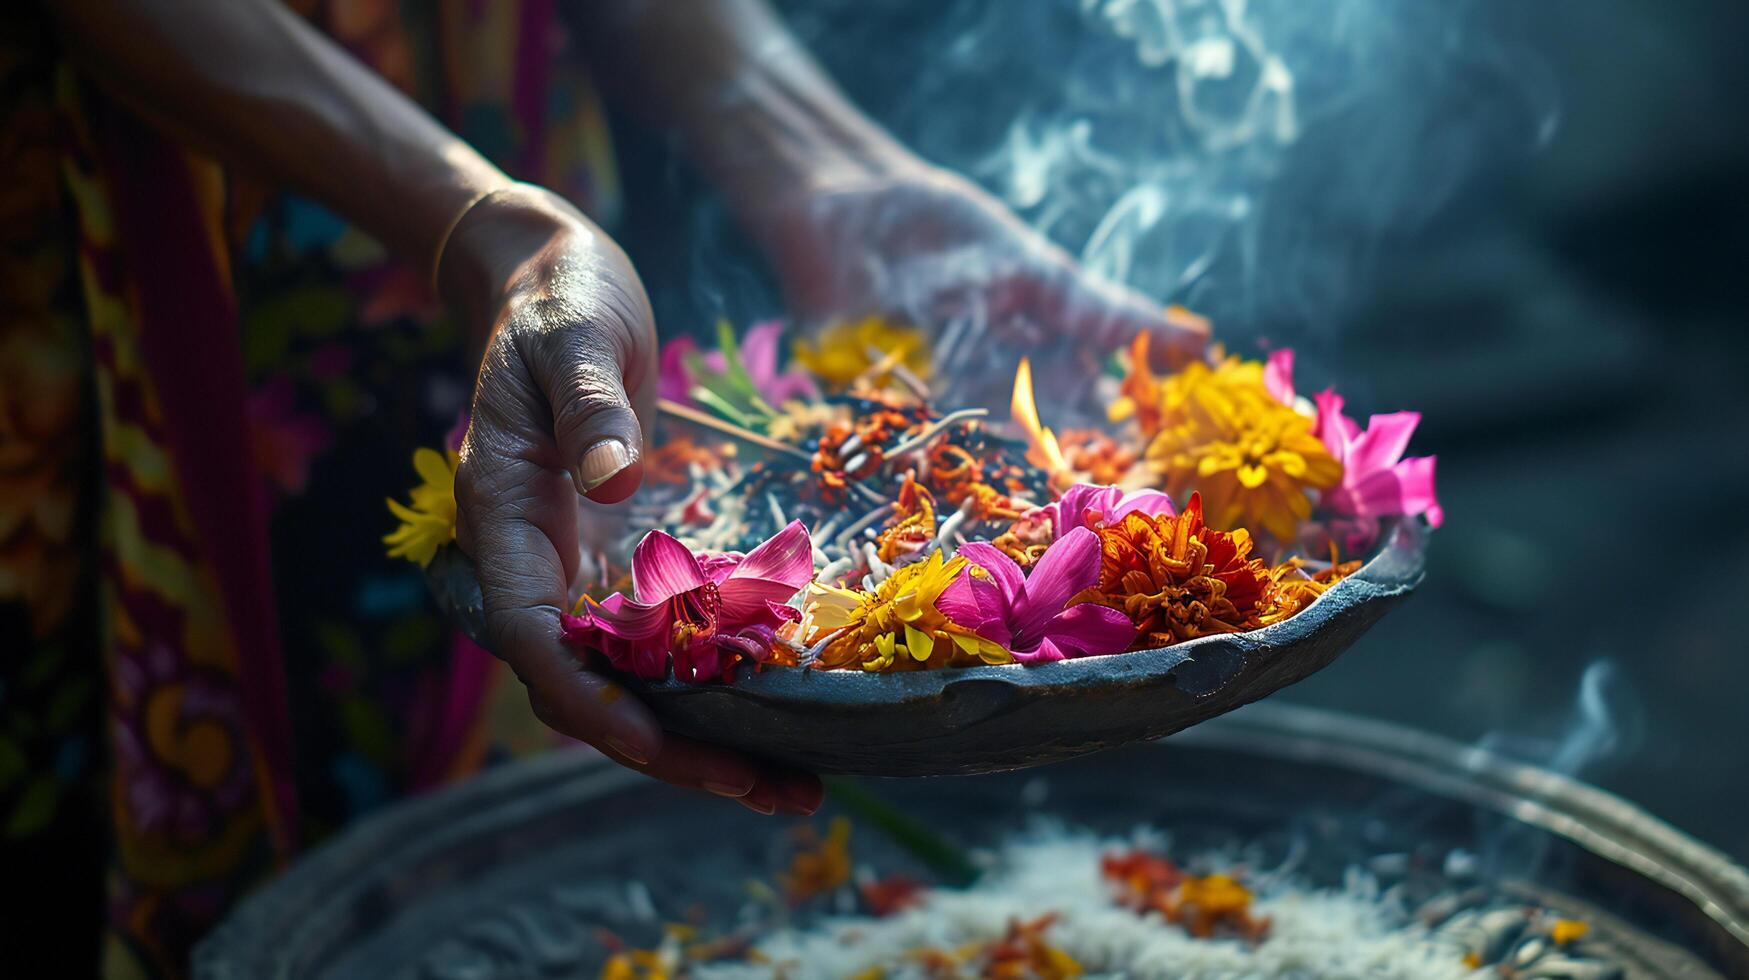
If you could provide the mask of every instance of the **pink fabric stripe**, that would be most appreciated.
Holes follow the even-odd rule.
[[[516,45],[516,57],[510,105],[522,125],[524,138],[521,151],[522,179],[540,181],[543,176],[547,145],[547,100],[552,70],[556,29],[553,0],[522,0],[520,25]]]
[[[442,785],[453,773],[459,756],[466,748],[475,729],[481,722],[481,714],[494,662],[493,656],[457,632],[453,637],[449,669],[427,738],[423,743],[411,746],[410,789],[420,791]]]

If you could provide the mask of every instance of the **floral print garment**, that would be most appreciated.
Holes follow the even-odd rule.
[[[441,441],[469,397],[460,328],[439,314],[419,271],[389,260],[379,245],[317,205],[246,182],[162,138],[106,100],[66,66],[30,7],[0,13],[0,179],[0,692],[0,843],[8,871],[0,917],[0,973],[25,949],[31,921],[89,913],[89,944],[57,934],[52,948],[76,959],[100,944],[106,977],[183,976],[191,946],[243,892],[320,837],[374,806],[465,773],[504,749],[487,723],[497,663],[433,619],[417,569],[382,555],[383,499],[404,491],[411,448]],[[293,5],[513,174],[565,191],[603,222],[614,216],[617,187],[603,120],[580,68],[566,60],[551,2],[333,0]]]

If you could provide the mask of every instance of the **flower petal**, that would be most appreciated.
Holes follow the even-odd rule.
[[[1023,664],[1034,664],[1054,662],[1066,659],[1065,655],[1051,640],[1047,639],[1037,649],[1027,652],[1016,651],[1012,653],[1014,661]]]
[[[988,542],[974,541],[960,547],[957,555],[982,568],[991,575],[991,579],[1010,603],[1014,602],[1022,592],[1025,579],[1022,570],[1014,560]]]
[[[1263,371],[1263,384],[1274,398],[1285,405],[1292,407],[1297,402],[1293,382],[1294,352],[1290,347],[1274,351],[1269,357]]]
[[[1009,602],[995,583],[968,575],[955,580],[935,602],[937,610],[953,623],[996,643],[1007,646],[1012,637],[1007,623]]]
[[[1029,647],[1040,637],[1045,624],[1060,613],[1070,598],[1098,582],[1100,565],[1100,539],[1095,533],[1085,528],[1075,528],[1048,548],[1040,558],[1026,582],[1021,600],[1011,612],[1010,625],[1016,646]]]
[[[720,600],[720,630],[731,632],[751,624],[767,622],[771,616],[769,606],[784,605],[800,591],[801,586],[765,579],[737,576],[732,576],[717,587]]]
[[[904,627],[906,646],[912,658],[919,662],[927,661],[932,654],[934,646],[933,637],[926,633],[908,624]]]
[[[1176,509],[1171,497],[1166,493],[1149,488],[1135,490],[1123,495],[1107,517],[1107,522],[1116,522],[1131,513],[1139,513],[1149,516],[1175,516]]]
[[[687,357],[697,350],[694,341],[688,337],[680,337],[672,340],[662,346],[659,357],[658,393],[660,397],[686,405],[692,405],[690,394],[692,380],[687,365]]]
[[[641,603],[662,603],[675,596],[703,586],[707,579],[699,563],[690,550],[673,537],[659,530],[652,530],[646,534],[635,549],[632,560],[634,597]]]
[[[1358,432],[1358,425],[1342,413],[1344,399],[1331,389],[1315,395],[1316,415],[1314,430],[1318,438],[1334,458],[1346,464],[1350,442]]]
[[[1064,611],[1044,626],[1041,647],[1048,642],[1070,657],[1113,654],[1126,650],[1135,639],[1136,631],[1129,617],[1119,610],[1083,602]]]
[[[783,321],[772,319],[755,324],[747,329],[739,344],[740,358],[743,366],[757,389],[763,394],[777,373],[778,339],[783,329]]]
[[[628,599],[620,593],[615,593],[602,603],[588,607],[586,616],[593,625],[610,635],[630,640],[639,640],[666,636],[671,627],[672,613],[667,603],[647,604]]]
[[[1352,478],[1362,478],[1372,473],[1393,466],[1402,458],[1421,416],[1417,412],[1399,412],[1390,414],[1370,416],[1368,428],[1350,443],[1348,457],[1343,462]]]
[[[813,577],[813,550],[808,531],[799,520],[792,522],[772,537],[748,553],[724,583],[740,578],[753,578],[792,585],[792,593],[808,583]]]

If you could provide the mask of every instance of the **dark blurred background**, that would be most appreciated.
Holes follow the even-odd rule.
[[[1232,350],[1255,355],[1262,341],[1298,348],[1302,392],[1339,384],[1356,414],[1414,408],[1425,415],[1413,452],[1436,453],[1447,527],[1434,538],[1426,586],[1336,665],[1280,697],[1410,723],[1569,770],[1631,799],[1744,861],[1749,854],[1749,643],[1733,625],[1749,594],[1749,306],[1740,269],[1749,251],[1749,135],[1740,96],[1749,89],[1749,5],[1725,0],[1489,0],[1481,2],[1099,0],[785,3],[786,14],[852,96],[928,157],[970,172],[1070,250],[1148,293],[1207,312]],[[664,331],[776,311],[769,279],[667,147],[627,137],[628,245],[651,290]]]

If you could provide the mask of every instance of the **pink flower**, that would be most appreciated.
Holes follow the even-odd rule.
[[[693,684],[728,678],[740,659],[764,660],[782,623],[799,619],[799,612],[786,604],[813,576],[812,548],[807,531],[798,520],[744,556],[737,553],[695,555],[669,534],[653,530],[644,537],[633,554],[633,598],[616,593],[599,604],[586,601],[581,616],[561,615],[562,637],[569,645],[599,650],[616,669],[655,681],[665,678],[671,656],[676,678]]]
[[[1126,492],[1119,487],[1077,483],[1068,489],[1054,502],[1026,511],[1002,538],[1004,543],[1035,549],[1042,545],[1050,545],[1077,528],[1096,528],[1102,524],[1118,521],[1133,511],[1152,516],[1173,516],[1176,512],[1169,495],[1154,489],[1144,489]]]
[[[1103,524],[1113,523],[1136,511],[1149,516],[1174,516],[1176,512],[1172,500],[1167,494],[1155,489],[1142,489],[1126,492],[1116,486],[1103,486],[1088,484],[1076,484],[1068,489],[1055,501],[1039,509],[1051,513],[1055,538],[1060,539],[1076,528],[1093,528]]]
[[[1436,456],[1402,458],[1421,416],[1417,412],[1401,412],[1371,416],[1364,432],[1354,420],[1342,414],[1343,398],[1330,390],[1315,396],[1318,411],[1315,432],[1344,468],[1341,484],[1327,492],[1320,503],[1323,509],[1337,516],[1371,520],[1388,516],[1424,516],[1434,528],[1443,523],[1443,511],[1435,497],[1434,480]]]
[[[1294,407],[1297,400],[1293,385],[1294,351],[1290,348],[1283,348],[1272,352],[1266,361],[1263,373],[1263,382],[1265,387],[1272,396],[1289,407]]]
[[[798,368],[779,372],[780,339],[785,325],[779,320],[767,320],[751,326],[737,346],[740,363],[761,399],[770,405],[777,406],[792,398],[817,399],[820,392],[808,373]],[[689,405],[694,404],[691,392],[701,379],[694,378],[689,364],[695,356],[706,371],[719,376],[728,373],[728,363],[723,351],[710,351],[699,357],[697,344],[690,338],[682,337],[670,341],[662,347],[659,358],[659,397]]]
[[[1351,554],[1367,551],[1376,538],[1380,518],[1396,516],[1422,516],[1435,528],[1443,522],[1443,511],[1435,497],[1434,482],[1436,456],[1402,458],[1421,416],[1417,412],[1402,412],[1371,416],[1365,430],[1343,413],[1344,399],[1330,389],[1315,396],[1316,416],[1313,431],[1344,468],[1341,483],[1323,494],[1318,508],[1325,519],[1320,530],[1334,537]],[[1298,401],[1293,382],[1294,355],[1291,349],[1281,349],[1270,355],[1264,371],[1264,382],[1273,396],[1292,407]]]
[[[1065,608],[1070,599],[1099,581],[1100,547],[1097,535],[1083,527],[1074,528],[1047,549],[1029,576],[1024,576],[1019,565],[988,542],[972,542],[961,547],[957,553],[988,573],[986,577],[966,574],[948,588],[937,602],[937,608],[951,620],[1010,650],[1018,663],[1037,663],[1123,651],[1135,638],[1135,629],[1129,618],[1120,611],[1087,603]]]
[[[809,374],[802,369],[794,367],[784,373],[778,370],[780,341],[784,326],[781,320],[767,320],[750,327],[740,342],[740,354],[742,363],[757,390],[770,405],[777,406],[792,398],[817,399],[820,392]],[[720,360],[720,352],[715,355]]]
[[[697,344],[689,337],[677,337],[662,346],[659,355],[658,378],[658,397],[685,405],[693,405],[690,393],[693,383],[687,361],[697,350]]]

